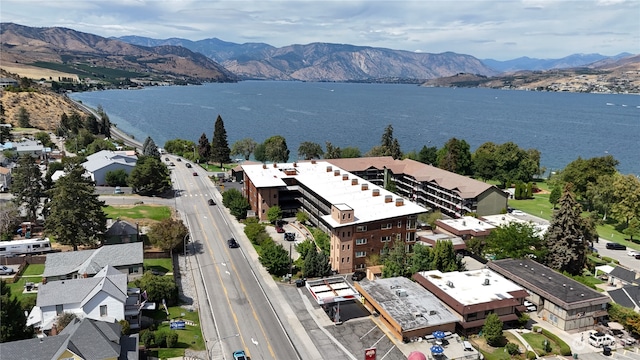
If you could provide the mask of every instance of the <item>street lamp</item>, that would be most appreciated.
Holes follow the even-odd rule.
[[[241,334],[237,333],[235,334],[223,337],[218,338],[213,341],[212,346],[210,352],[210,358],[213,359],[214,359],[214,349],[217,344],[221,344],[221,341],[226,339],[234,337],[237,337]],[[227,358],[224,356],[223,354],[223,358]]]

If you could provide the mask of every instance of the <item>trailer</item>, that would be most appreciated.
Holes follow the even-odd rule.
[[[52,251],[52,250],[49,238],[45,238],[43,239],[26,239],[22,240],[6,241],[0,242],[0,256],[13,256],[27,254],[37,254],[44,253]]]

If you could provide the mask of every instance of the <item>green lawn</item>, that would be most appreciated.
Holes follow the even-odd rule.
[[[133,207],[125,206],[107,206],[103,208],[104,212],[106,213],[108,218],[116,219],[117,218],[142,219],[150,219],[160,221],[171,217],[171,210],[169,207],[165,206],[138,205]]]
[[[488,345],[483,337],[475,337],[470,341],[475,344],[486,360],[509,360],[513,358],[509,353],[505,351],[505,347],[492,347]],[[524,346],[514,335],[506,331],[503,333],[508,343],[509,342],[514,343],[518,345],[519,347],[524,348]]]
[[[45,264],[29,264],[23,272],[21,276],[25,276],[40,275],[44,273]]]
[[[208,171],[213,172],[223,172],[231,169],[237,166],[239,164],[232,163],[228,163],[230,164],[224,164],[224,169],[223,169],[218,165],[220,164],[199,164],[200,166]]]
[[[199,321],[198,312],[190,312],[183,308],[176,306],[174,307],[169,307],[169,313],[168,317],[164,310],[144,311],[144,315],[152,317],[157,322],[168,321],[157,325],[157,330],[170,329],[169,320],[179,319],[192,321],[196,326],[186,325],[185,330],[170,330],[178,332],[178,343],[176,348],[152,348],[151,355],[159,358],[182,357],[186,348],[189,348],[198,351],[205,350],[205,345],[200,328]]]
[[[164,274],[169,272],[173,272],[173,267],[171,258],[160,258],[158,259],[144,259],[143,265],[145,271],[150,270],[156,270],[159,272]]]
[[[543,356],[547,354],[547,353],[544,349],[543,343],[545,340],[549,341],[551,348],[550,354],[561,354],[560,346],[552,340],[548,338],[542,334],[538,333],[531,332],[529,333],[522,333],[521,335],[534,350],[537,354]]]

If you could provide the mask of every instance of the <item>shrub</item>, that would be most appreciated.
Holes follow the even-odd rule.
[[[143,331],[140,336],[140,338],[144,345],[146,349],[150,348],[154,340],[155,336],[153,331],[149,330],[143,330]]]
[[[545,329],[542,329],[542,334],[546,336],[548,338],[556,343],[560,348],[561,355],[565,356],[569,356],[573,354],[572,353],[570,347],[556,335],[550,332]]]
[[[169,332],[166,336],[166,346],[169,348],[173,348],[177,345],[178,341],[178,336],[177,332],[173,331],[174,332]]]
[[[510,355],[516,355],[520,353],[519,348],[520,347],[516,344],[510,342],[505,345],[505,348]]]
[[[166,347],[167,341],[168,331],[164,329],[155,332],[154,341],[157,347]]]
[[[536,359],[536,354],[532,351],[527,351],[526,356],[528,360],[532,360]]]
[[[120,320],[119,322],[122,328],[121,329],[121,334],[124,335],[129,335],[130,333],[130,325],[128,321],[123,319],[124,320]]]

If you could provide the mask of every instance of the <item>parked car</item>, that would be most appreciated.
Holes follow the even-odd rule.
[[[165,161],[168,162],[169,162],[169,158],[167,157],[165,157]]]
[[[297,279],[295,282],[296,287],[304,287],[306,283],[306,280],[304,279]]]
[[[626,250],[626,246],[625,245],[613,242],[608,242],[606,245],[607,250],[608,249],[617,250]]]
[[[285,233],[285,231],[282,227],[276,226],[275,229],[277,233]]]
[[[640,254],[640,252],[639,252],[635,250],[629,250],[627,253],[628,257],[629,256],[635,257],[636,255]]]
[[[0,275],[10,275],[15,273],[15,270],[12,268],[3,265],[1,266],[0,267]]]
[[[175,166],[175,165],[172,161],[171,163],[170,161],[169,166]]]
[[[517,216],[522,216],[526,214],[522,211],[518,210],[516,210],[515,209],[511,211],[511,214]]]
[[[187,163],[185,164],[187,168],[191,168],[193,166],[189,163]]]
[[[640,259],[640,254],[636,254],[638,255],[635,255],[635,259]]]
[[[603,332],[599,332],[595,333],[592,333],[589,337],[588,343],[593,346],[595,347],[599,347],[608,346],[615,344],[616,341],[614,337],[608,334],[602,333]]]
[[[238,350],[240,351],[234,351],[233,354],[233,360],[248,360],[248,359],[244,351],[242,350]]]
[[[197,172],[193,172],[193,176],[198,176]]]
[[[227,241],[229,248],[237,248],[239,247],[239,243],[233,238],[231,238]]]
[[[177,158],[176,160],[177,162],[181,162],[182,161],[181,158]]]
[[[351,279],[354,281],[359,281],[365,278],[366,277],[366,273],[363,271],[355,271],[352,276]]]
[[[284,240],[289,241],[295,241],[295,237],[296,239],[295,233],[289,232],[285,232],[284,235]]]
[[[208,205],[212,206],[217,204],[215,202],[213,199],[209,199],[208,201]]]
[[[120,186],[116,186],[114,190],[114,194],[123,194],[124,192],[122,191]]]

